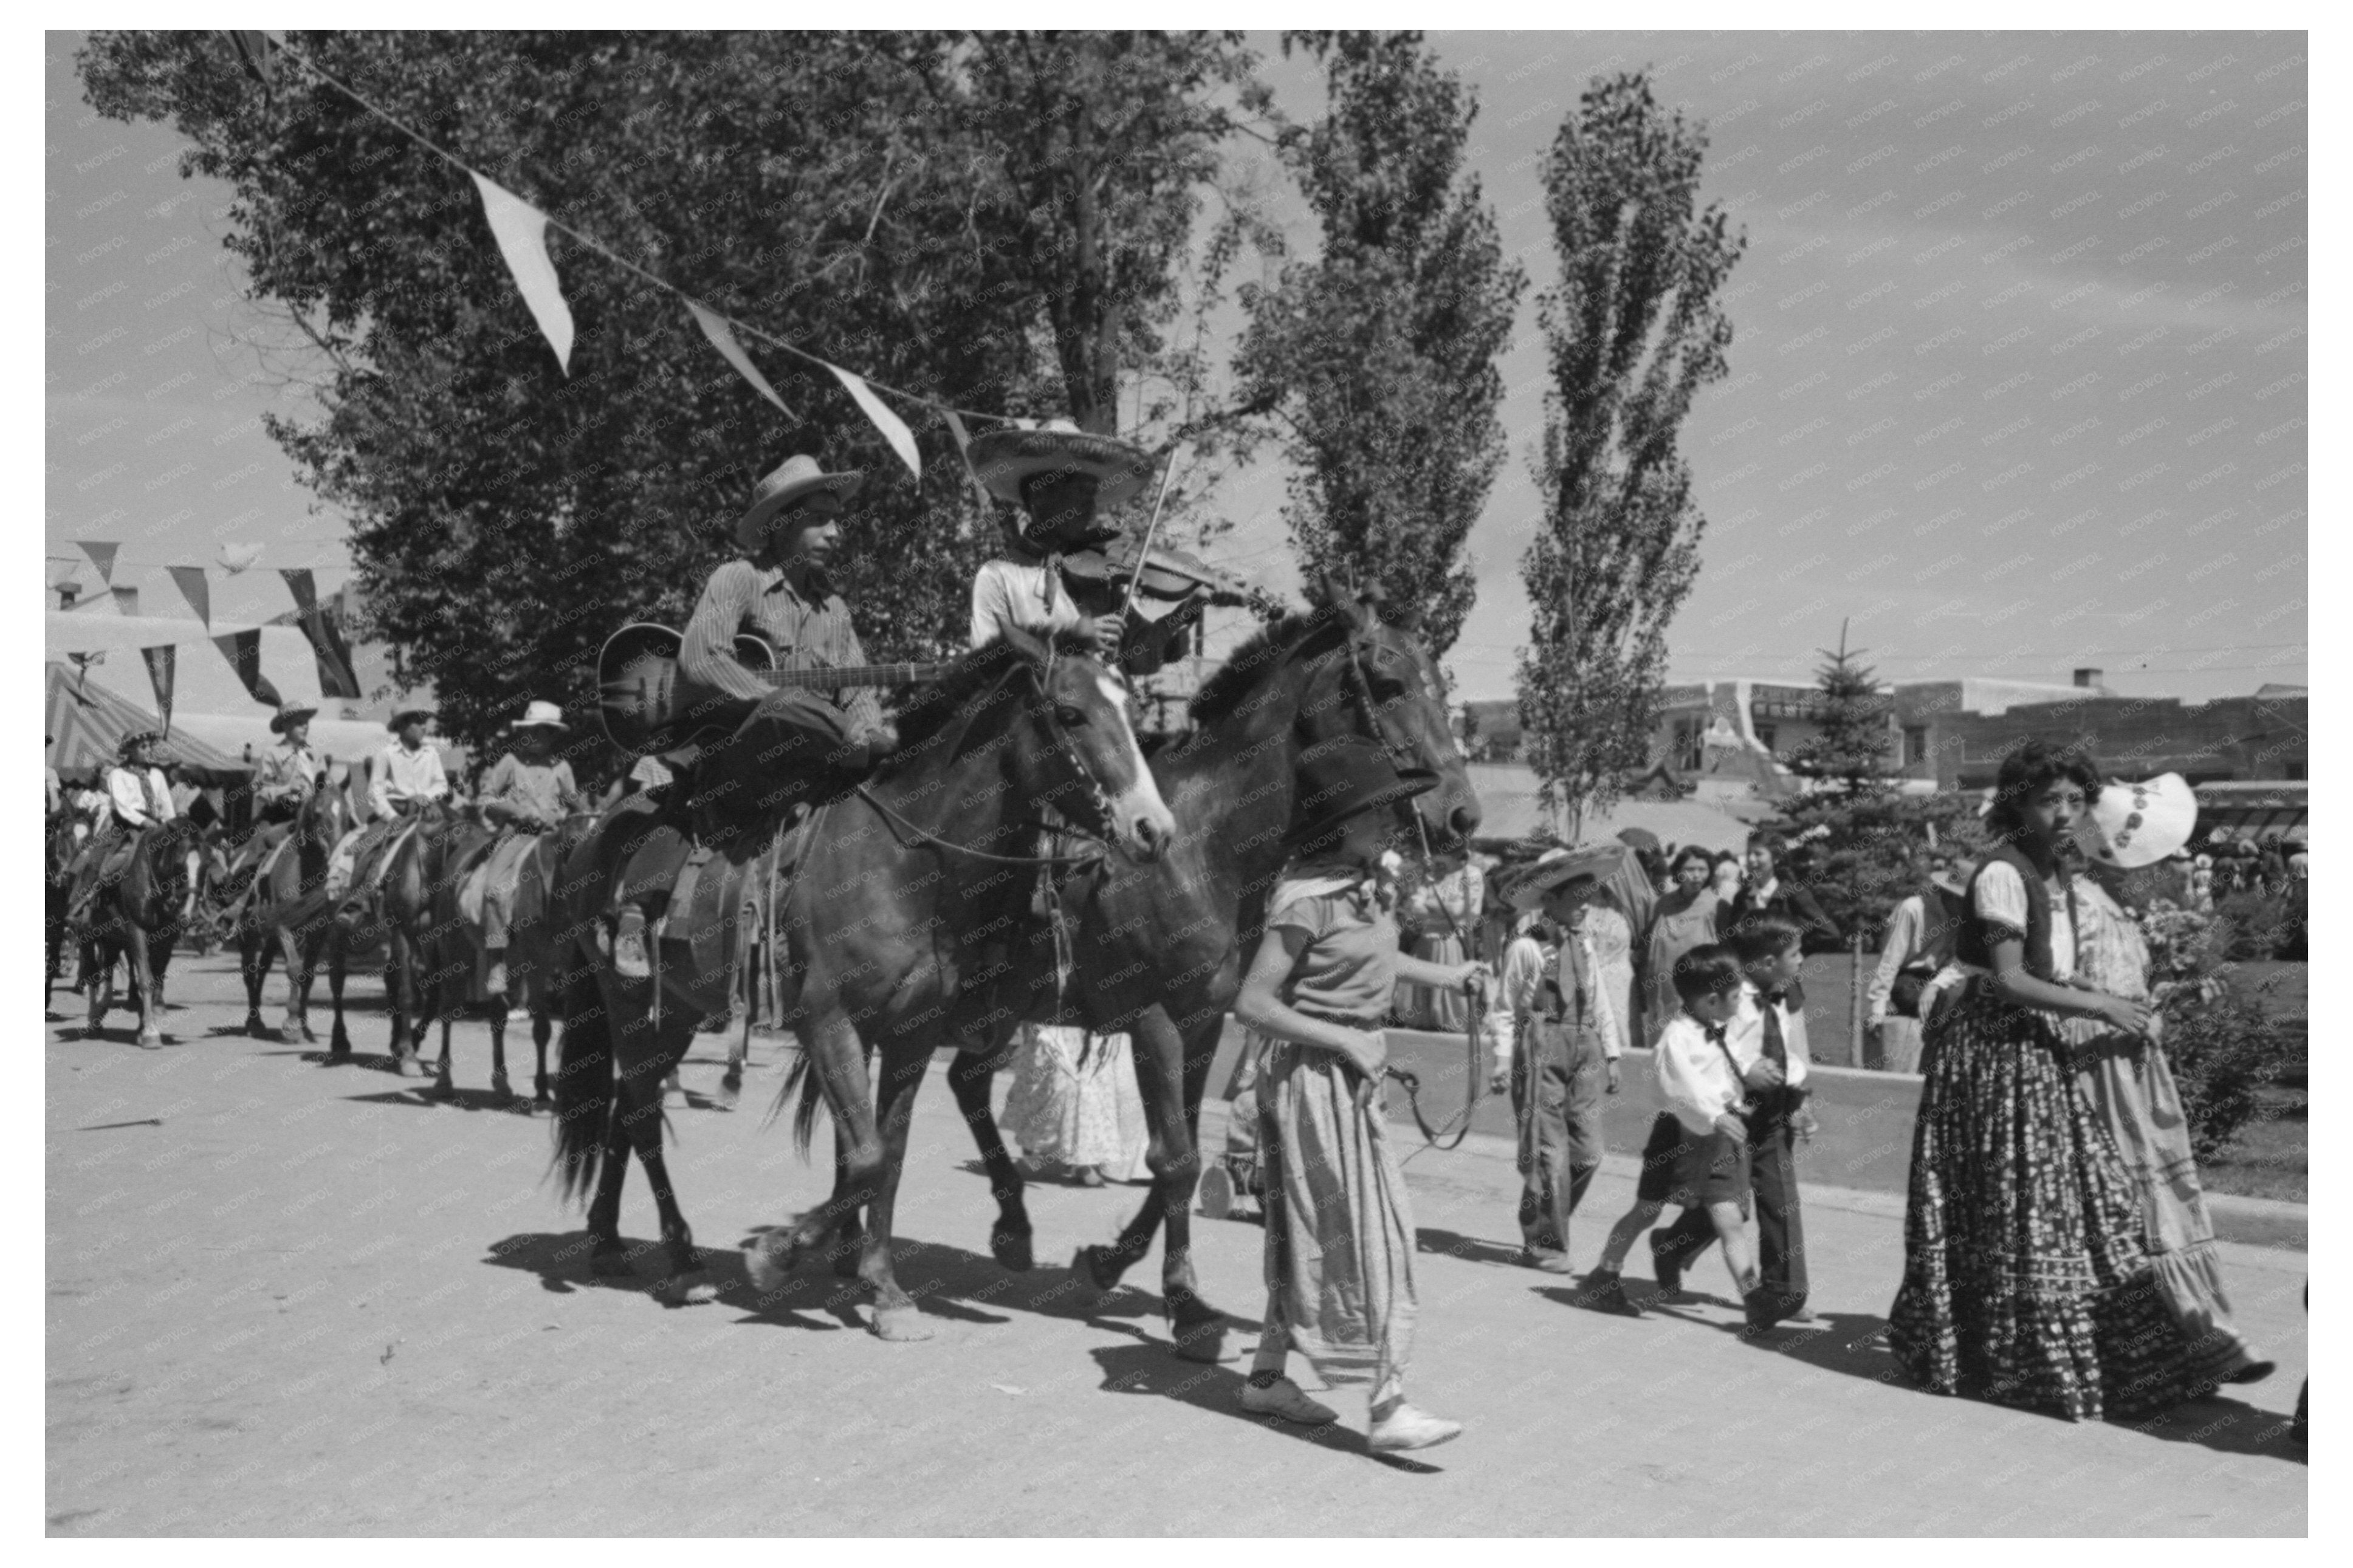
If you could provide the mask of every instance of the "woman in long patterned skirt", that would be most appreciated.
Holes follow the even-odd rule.
[[[1379,1453],[1426,1447],[1458,1436],[1461,1427],[1405,1403],[1403,1382],[1417,1310],[1412,1266],[1416,1235],[1403,1178],[1388,1144],[1380,1091],[1388,1046],[1380,1029],[1398,979],[1461,989],[1485,972],[1473,962],[1442,968],[1399,952],[1395,925],[1373,897],[1370,874],[1390,824],[1384,810],[1431,786],[1400,779],[1379,748],[1369,744],[1335,748],[1303,766],[1299,795],[1315,813],[1293,837],[1293,855],[1270,900],[1265,934],[1235,1003],[1236,1019],[1268,1038],[1258,1104],[1266,1227],[1264,1266],[1269,1299],[1252,1373],[1240,1395],[1244,1409],[1314,1426],[1336,1417],[1283,1374],[1289,1351],[1298,1349],[1329,1384],[1369,1385],[1369,1447]]]
[[[1933,1054],[1916,1121],[1905,1226],[1906,1271],[1890,1314],[1889,1345],[1910,1377],[1932,1393],[1962,1393],[2084,1420],[2150,1411],[2178,1403],[2197,1389],[2189,1346],[2156,1293],[2136,1191],[2107,1130],[2077,1085],[2060,1020],[2093,1017],[2117,1033],[2145,1038],[2151,1025],[2147,1003],[2068,984],[2075,967],[2075,921],[2057,858],[2100,783],[2081,755],[2029,742],[2004,760],[1989,823],[2000,843],[1973,877],[1957,956],[1957,983],[1942,986],[1926,1037]]]

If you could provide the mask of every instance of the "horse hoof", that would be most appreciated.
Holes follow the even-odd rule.
[[[781,1259],[771,1255],[767,1237],[763,1237],[746,1244],[743,1249],[745,1272],[755,1290],[764,1295],[772,1294],[782,1289],[789,1281],[793,1258],[789,1247]]]
[[[990,1241],[993,1257],[1000,1267],[1009,1271],[1027,1272],[1034,1267],[1030,1233],[997,1227],[992,1230]]]
[[[426,1099],[435,1101],[455,1100],[456,1093],[452,1080],[448,1075],[436,1076],[434,1080],[418,1092]]]
[[[879,1338],[890,1342],[921,1342],[934,1338],[934,1331],[923,1321],[918,1309],[911,1305],[891,1308],[876,1307],[873,1311],[872,1332]]]
[[[668,1276],[657,1285],[652,1292],[658,1301],[666,1306],[678,1307],[706,1304],[718,1299],[718,1287],[698,1269],[691,1274]]]
[[[504,1073],[495,1073],[492,1079],[491,1091],[494,1098],[502,1100],[511,1100],[515,1098],[509,1079]]]
[[[282,1041],[290,1044],[313,1045],[317,1043],[316,1037],[305,1023],[290,1016],[280,1027],[280,1035]]]
[[[259,1014],[249,1014],[244,1025],[244,1033],[250,1037],[267,1039],[271,1037],[271,1032]]]
[[[547,1075],[542,1073],[535,1076],[533,1103],[543,1106],[553,1101]]]
[[[1074,1255],[1071,1267],[1072,1272],[1086,1279],[1097,1291],[1106,1293],[1117,1288],[1121,1270],[1113,1267],[1106,1273],[1104,1254],[1107,1249],[1092,1246],[1082,1247]]]

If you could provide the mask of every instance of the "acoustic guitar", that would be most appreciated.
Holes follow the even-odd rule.
[[[600,719],[607,737],[618,749],[634,755],[674,750],[691,742],[713,741],[732,734],[748,712],[748,704],[734,697],[713,693],[693,697],[682,689],[678,662],[683,641],[681,633],[656,624],[638,623],[624,627],[607,639],[598,658]],[[887,689],[940,680],[948,665],[906,663],[872,666],[778,668],[774,647],[763,637],[744,632],[734,638],[735,659],[758,679],[772,687],[831,691],[859,688]]]

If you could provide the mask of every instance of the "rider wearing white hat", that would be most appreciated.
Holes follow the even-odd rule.
[[[557,704],[533,700],[522,717],[509,724],[513,748],[503,754],[483,784],[478,798],[485,818],[494,826],[517,826],[534,831],[558,825],[565,814],[588,809],[566,759],[550,757],[555,742],[569,731]]]

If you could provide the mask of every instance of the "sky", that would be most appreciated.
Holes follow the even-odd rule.
[[[1543,427],[1546,374],[1534,295],[1555,279],[1539,160],[1594,75],[1647,68],[1659,99],[1709,128],[1705,188],[1749,240],[1731,283],[1731,376],[1701,398],[1683,435],[1705,524],[1700,580],[1670,629],[1671,678],[1807,677],[1841,628],[1884,679],[1983,675],[2059,681],[2091,665],[2119,692],[2201,699],[2306,679],[2306,71],[2303,34],[1484,33],[1431,35],[1440,58],[1479,92],[1471,163],[1531,285],[1504,370],[1509,458],[1470,541],[1480,599],[1447,663],[1462,700],[1506,698],[1528,616],[1518,565],[1541,518],[1528,468]],[[215,582],[216,616],[263,619],[290,605],[272,567],[313,564],[331,589],[346,563],[341,519],[314,510],[259,419],[301,409],[221,248],[223,186],[179,179],[174,133],[97,119],[71,70],[75,34],[47,35],[46,451],[47,574],[98,584],[74,541],[115,538],[148,613],[183,613],[163,564],[212,559],[224,543],[261,543],[260,569]],[[1226,487],[1222,560],[1288,582],[1281,465],[1269,461]],[[1264,68],[1293,116],[1312,117],[1321,98],[1312,68],[1267,49]],[[1288,193],[1273,208],[1297,249],[1313,252],[1314,224]]]

